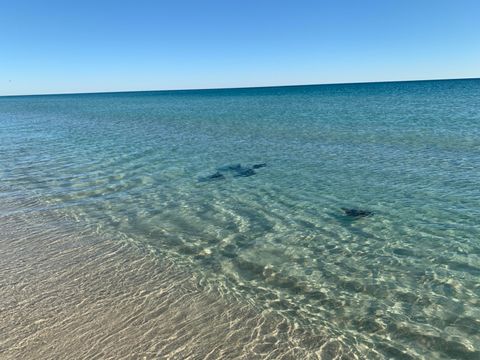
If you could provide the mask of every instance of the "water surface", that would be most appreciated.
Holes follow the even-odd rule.
[[[315,336],[302,356],[316,357],[330,340],[339,344],[329,355],[343,357],[477,359],[480,355],[480,189],[480,80],[434,81],[219,90],[94,94],[0,98],[0,201],[23,203],[35,200],[35,206],[10,206],[4,215],[48,212],[77,223],[76,228],[90,228],[93,234],[148,251],[159,262],[198,279],[201,291],[234,300],[230,305],[248,304],[250,310],[301,332],[306,339]],[[240,163],[244,167],[266,162],[253,176],[235,177],[235,171],[224,171],[225,179],[198,181],[215,173],[219,167]],[[344,215],[341,207],[374,210],[374,216],[354,219]],[[266,351],[273,358],[282,355]]]

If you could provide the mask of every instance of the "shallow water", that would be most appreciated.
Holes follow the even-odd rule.
[[[30,204],[5,207],[1,216],[24,216],[47,213],[76,222],[75,229],[90,229],[97,237],[149,253],[149,261],[168,264],[168,272],[194,276],[204,297],[225,298],[224,308],[248,305],[250,311],[302,333],[297,338],[311,339],[302,357],[319,355],[324,345],[334,341],[339,344],[328,356],[350,357],[441,358],[477,359],[480,355],[480,189],[480,80],[474,80],[436,81],[173,92],[157,92],[0,98],[0,149],[1,203]],[[249,177],[235,177],[235,171],[224,171],[225,178],[199,182],[225,165],[241,163],[245,167],[264,162],[268,164]],[[373,210],[373,217],[349,218],[340,207]],[[276,331],[263,356],[280,357],[280,353],[274,353]],[[203,347],[214,347],[213,337],[207,337]],[[141,283],[153,284],[147,273]],[[293,341],[283,354],[296,347]],[[46,221],[38,215],[39,226]]]

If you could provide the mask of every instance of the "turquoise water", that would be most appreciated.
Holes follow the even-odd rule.
[[[321,333],[365,354],[371,350],[385,357],[409,357],[478,359],[480,355],[480,92],[480,79],[243,89],[15,97],[0,98],[0,199],[40,199],[42,210],[55,211],[94,227],[97,232],[132,242],[202,278],[206,292],[213,288],[264,311],[273,311],[307,332]],[[199,182],[222,166],[239,163],[244,167],[266,162],[253,176],[236,177],[234,171],[224,171],[225,178]],[[374,216],[358,218],[346,217],[341,207],[373,210]]]

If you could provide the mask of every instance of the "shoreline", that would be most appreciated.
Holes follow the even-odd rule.
[[[237,358],[279,358],[283,359],[316,358],[321,355],[342,355],[346,358],[356,358],[354,349],[348,349],[339,341],[308,334],[277,314],[261,312],[251,306],[226,297],[213,289],[204,289],[195,275],[182,272],[173,264],[166,264],[145,251],[130,244],[101,238],[77,229],[78,225],[63,219],[49,219],[48,223],[38,221],[43,215],[19,212],[12,214],[2,210],[0,232],[2,288],[0,333],[4,334],[0,341],[0,354],[3,359],[92,358],[188,358],[196,359]]]

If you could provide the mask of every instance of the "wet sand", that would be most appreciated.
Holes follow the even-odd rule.
[[[356,357],[337,340],[324,338],[304,331],[277,314],[262,311],[238,299],[230,298],[204,283],[193,274],[178,271],[174,264],[163,262],[148,251],[126,241],[102,238],[90,229],[80,230],[82,224],[44,214],[34,210],[23,211],[1,208],[0,243],[1,250],[0,261],[0,358],[5,359],[149,359],[159,358],[180,359],[248,359],[349,358]]]

